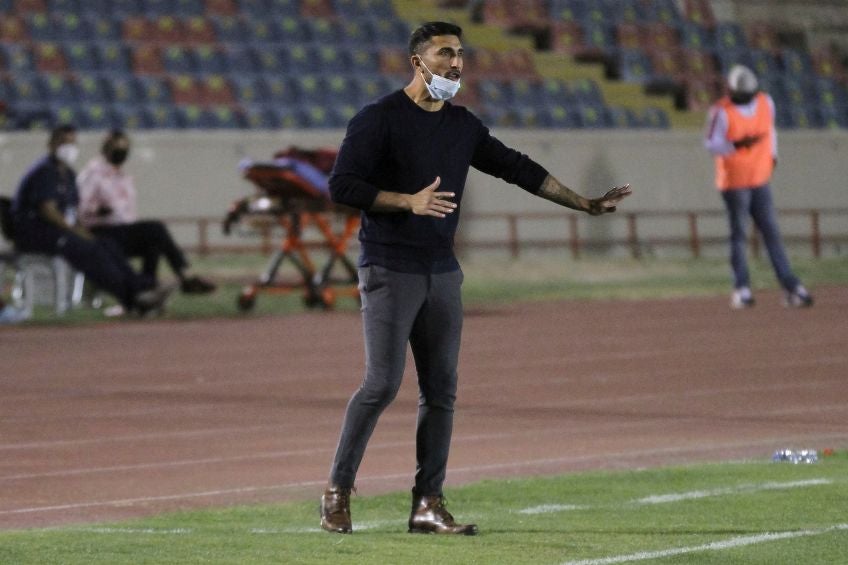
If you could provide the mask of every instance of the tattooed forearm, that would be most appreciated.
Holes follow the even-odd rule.
[[[589,207],[589,202],[585,197],[581,196],[562,184],[552,176],[548,175],[543,182],[537,195],[550,201],[578,211],[586,211]]]

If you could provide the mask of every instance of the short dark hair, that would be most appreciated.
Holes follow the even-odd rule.
[[[453,35],[461,39],[462,33],[461,27],[451,23],[436,21],[424,23],[412,32],[409,42],[409,55],[416,54],[421,45],[427,42],[434,36]]]
[[[114,144],[118,141],[124,139],[130,139],[124,130],[116,128],[109,131],[105,137],[101,146],[101,153],[105,155],[109,152]]]
[[[55,127],[51,132],[49,139],[49,146],[55,146],[65,135],[76,133],[77,129],[74,125],[70,124],[62,124]]]

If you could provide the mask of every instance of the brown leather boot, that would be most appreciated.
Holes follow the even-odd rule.
[[[475,535],[479,532],[476,524],[457,524],[452,515],[445,509],[445,500],[443,496],[418,496],[413,493],[412,511],[409,520],[409,533],[429,533],[442,534]]]
[[[350,499],[351,489],[334,486],[330,486],[325,491],[321,499],[321,527],[325,530],[330,532],[347,534],[352,533],[352,526],[350,512]]]

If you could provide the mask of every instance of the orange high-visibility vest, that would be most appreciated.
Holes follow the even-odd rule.
[[[772,136],[774,125],[765,93],[758,93],[755,98],[756,106],[753,116],[747,117],[740,113],[729,97],[722,98],[717,104],[726,111],[728,121],[727,136],[728,141],[738,140],[746,136],[760,136],[760,141],[749,148],[741,148],[727,156],[715,156],[716,186],[720,191],[758,187],[766,184],[771,177],[773,170],[773,157]]]

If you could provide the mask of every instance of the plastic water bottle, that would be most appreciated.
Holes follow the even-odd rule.
[[[788,462],[794,464],[804,463],[809,464],[816,463],[818,460],[818,454],[816,450],[807,449],[795,450],[786,448],[776,451],[772,457],[772,462]]]

